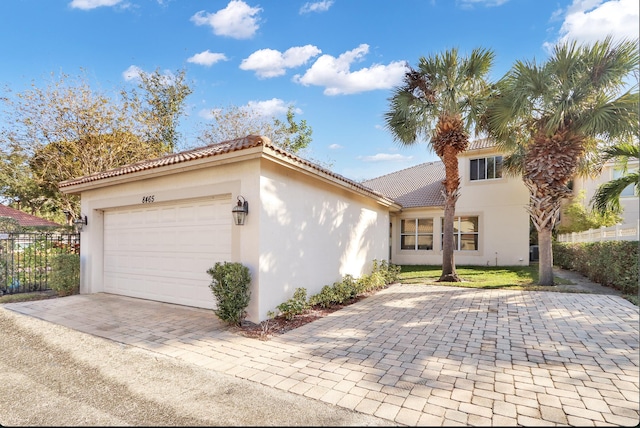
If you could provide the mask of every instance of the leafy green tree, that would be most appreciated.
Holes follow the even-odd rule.
[[[184,73],[180,73],[175,80],[163,80],[157,71],[143,77],[139,88],[145,91],[145,101],[141,101],[139,92],[121,90],[118,98],[114,99],[105,93],[93,90],[84,76],[72,77],[64,73],[41,88],[32,83],[31,88],[12,97],[2,98],[6,116],[5,125],[0,131],[0,186],[6,197],[19,202],[22,208],[57,211],[60,217],[63,211],[79,213],[79,199],[75,196],[62,194],[58,189],[58,182],[171,153],[177,139],[176,125],[178,117],[182,112],[182,103],[191,90],[184,82]]]
[[[552,232],[558,219],[562,201],[571,195],[568,185],[578,170],[583,159],[596,151],[598,141],[626,141],[638,134],[638,97],[637,86],[627,90],[627,80],[637,68],[639,60],[637,42],[625,41],[614,43],[610,37],[590,45],[579,45],[575,42],[562,43],[555,46],[549,58],[541,64],[531,61],[517,61],[511,69],[497,84],[497,94],[489,105],[483,124],[506,151],[514,153],[521,161],[513,163],[521,166],[523,181],[529,190],[530,202],[528,209],[538,233],[539,255],[539,284],[553,286]]]
[[[309,145],[312,140],[312,129],[305,120],[295,121],[294,107],[289,105],[286,116],[286,123],[274,117],[268,118],[254,108],[245,106],[241,107],[231,105],[225,109],[219,108],[211,111],[213,123],[204,129],[198,138],[206,144],[213,144],[244,137],[248,135],[255,134],[268,137],[274,145],[295,154],[301,154]]]
[[[461,281],[455,269],[454,250],[454,224],[455,206],[460,194],[460,180],[458,166],[458,155],[467,149],[470,135],[482,117],[483,107],[491,92],[488,80],[488,74],[493,63],[494,54],[491,50],[481,49],[474,49],[469,57],[459,57],[457,49],[452,49],[440,54],[420,58],[417,69],[409,69],[405,76],[403,85],[395,89],[390,100],[389,110],[385,114],[386,127],[391,133],[395,141],[403,145],[412,145],[426,140],[443,162],[445,167],[445,193],[442,274],[439,281],[457,282]]]
[[[635,195],[639,196],[640,180],[640,175],[637,169],[633,171],[629,171],[627,162],[631,159],[639,160],[639,148],[637,143],[620,143],[603,149],[603,161],[615,160],[622,172],[622,176],[601,185],[597,190],[591,200],[591,204],[594,210],[603,215],[609,212],[619,213],[623,210],[620,205],[620,198],[623,191],[629,186],[633,186]]]

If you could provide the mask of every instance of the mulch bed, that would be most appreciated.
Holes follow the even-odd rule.
[[[360,295],[340,305],[335,305],[325,308],[318,306],[313,306],[302,314],[295,315],[292,319],[288,320],[282,315],[263,321],[257,324],[244,320],[240,326],[234,327],[234,331],[239,334],[246,337],[262,340],[267,340],[273,336],[280,335],[326,316],[347,306],[357,302],[374,293],[364,295]]]

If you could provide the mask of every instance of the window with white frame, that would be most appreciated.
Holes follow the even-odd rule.
[[[433,218],[416,218],[414,219],[401,219],[400,236],[400,248],[403,250],[433,250]]]
[[[474,251],[478,250],[478,240],[479,236],[478,221],[478,216],[469,216],[467,217],[456,217],[454,220],[454,250],[461,251]],[[441,218],[441,230],[444,231],[444,218]],[[441,235],[441,243],[443,242],[444,236],[443,232]]]
[[[473,181],[495,179],[502,178],[502,169],[503,161],[502,156],[491,156],[493,157],[479,158],[470,160],[470,180]]]

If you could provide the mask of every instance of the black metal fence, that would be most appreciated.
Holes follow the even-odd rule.
[[[80,248],[80,234],[48,233],[0,233],[0,295],[38,291],[42,291],[50,289],[48,281],[51,271],[51,262],[57,254],[79,254]]]

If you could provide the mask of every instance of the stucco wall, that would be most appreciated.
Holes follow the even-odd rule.
[[[260,318],[264,320],[267,312],[292,297],[294,290],[300,287],[306,288],[308,296],[318,293],[324,285],[330,285],[348,274],[358,277],[365,273],[369,273],[374,259],[388,260],[388,231],[389,217],[388,210],[372,200],[335,187],[296,171],[275,166],[272,162],[262,161],[260,216],[260,289],[259,308]]]

